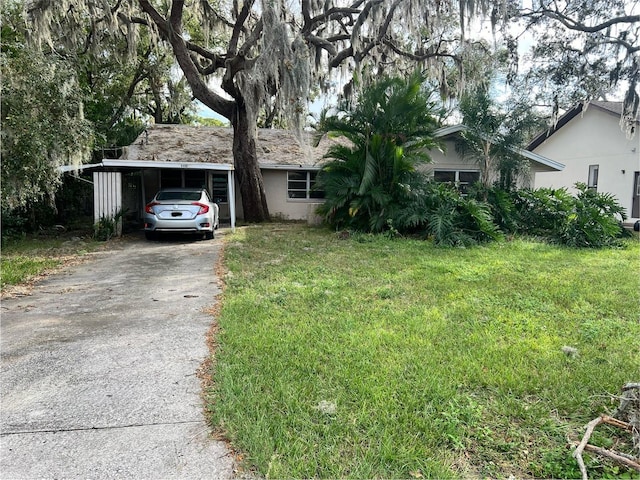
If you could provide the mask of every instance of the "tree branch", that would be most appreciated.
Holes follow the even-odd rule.
[[[246,39],[244,43],[240,49],[238,54],[242,56],[246,56],[251,48],[256,45],[262,34],[263,28],[263,22],[261,17],[254,27],[250,35]]]
[[[562,13],[557,9],[554,10],[545,8],[541,8],[541,9],[522,14],[523,17],[529,17],[544,16],[558,21],[568,28],[572,30],[588,33],[596,33],[618,24],[628,23],[630,24],[640,22],[640,15],[626,15],[613,18],[593,26],[589,26]]]
[[[175,33],[182,34],[182,20],[184,4],[184,0],[173,0],[170,13],[170,23],[172,28]]]
[[[240,35],[244,29],[244,23],[248,17],[253,4],[253,0],[247,0],[243,5],[241,10],[235,22],[231,38],[229,42],[229,46],[227,52],[227,57],[232,57],[236,55],[238,47],[239,39]]]
[[[152,20],[156,25],[163,38],[170,43],[174,52],[176,59],[189,83],[191,87],[194,97],[213,110],[229,119],[232,118],[235,106],[235,102],[227,100],[213,92],[206,84],[200,75],[197,67],[190,55],[190,51],[187,47],[187,43],[179,33],[181,26],[171,28],[168,23],[151,4],[149,0],[138,0],[140,5],[143,10]],[[181,17],[181,13],[175,12],[174,20]],[[183,4],[182,0],[178,3]]]
[[[312,35],[307,35],[306,39],[309,43],[315,46],[323,49],[327,51],[331,56],[335,56],[337,53],[337,51],[332,43],[329,39],[326,39]],[[348,35],[345,39],[349,39]]]

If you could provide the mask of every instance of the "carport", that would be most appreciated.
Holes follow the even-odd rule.
[[[236,215],[234,167],[230,164],[222,163],[164,161],[117,159],[103,159],[100,163],[60,167],[60,171],[67,173],[92,170],[93,176],[94,222],[98,222],[102,218],[112,218],[120,212],[128,212],[136,220],[140,219],[145,205],[160,188],[183,187],[206,187],[212,198],[221,207],[221,217],[229,218],[232,230],[235,229]]]

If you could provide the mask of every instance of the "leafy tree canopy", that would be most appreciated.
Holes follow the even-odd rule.
[[[63,58],[48,57],[24,44],[24,30],[20,21],[19,10],[10,2],[2,5],[2,49],[0,54],[2,63],[1,103],[2,141],[2,209],[8,210],[31,205],[44,198],[52,200],[61,179],[57,167],[67,164],[78,165],[90,157],[94,139],[92,125],[84,116],[83,99],[73,67]]]
[[[73,2],[65,0],[58,2],[33,1],[28,4],[27,12],[35,27],[34,41],[38,44],[63,45],[67,50],[86,46],[99,50],[106,37],[125,36],[129,52],[135,52],[143,30],[147,30],[155,46],[165,42],[171,49],[191,88],[194,97],[230,121],[234,129],[234,158],[246,219],[258,221],[269,217],[256,152],[256,127],[261,111],[266,111],[264,125],[274,124],[269,113],[275,108],[291,119],[290,124],[300,126],[305,118],[307,98],[316,85],[325,90],[346,86],[344,94],[348,97],[359,84],[350,82],[354,74],[370,79],[388,72],[400,73],[412,71],[417,64],[441,84],[456,89],[467,80],[462,68],[464,51],[470,44],[462,35],[459,22],[473,15],[488,14],[492,5],[498,17],[503,15],[502,2],[429,0],[418,2],[406,0],[361,0],[330,3],[305,0],[292,4],[280,0],[267,2],[251,0],[231,4],[202,1],[189,3],[179,0],[168,2],[145,0],[122,0],[113,4],[96,0]],[[445,72],[457,69],[455,86]],[[216,79],[220,89],[212,87],[211,79]]]
[[[530,65],[526,72],[526,82],[524,88],[540,103],[551,106],[556,118],[560,108],[566,108],[578,102],[593,99],[605,99],[617,90],[624,90],[624,109],[623,124],[630,133],[640,106],[638,83],[640,79],[640,2],[636,0],[579,0],[575,1],[535,0],[513,10],[512,18],[517,24],[518,35],[530,34],[535,42],[527,59]]]

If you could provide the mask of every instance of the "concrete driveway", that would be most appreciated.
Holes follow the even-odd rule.
[[[37,285],[30,296],[2,300],[0,332],[0,389],[0,476],[4,479],[41,478],[124,478],[149,479],[194,478],[226,479],[233,477],[233,458],[223,443],[213,440],[204,419],[200,382],[195,373],[208,353],[205,337],[213,318],[204,311],[215,304],[218,287],[214,268],[220,249],[220,240],[200,241],[184,238],[155,242],[135,238],[117,242],[107,251],[95,254],[90,261],[69,268]]]

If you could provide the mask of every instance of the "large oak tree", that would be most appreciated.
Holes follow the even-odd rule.
[[[115,35],[124,36],[133,52],[142,27],[156,35],[158,40],[170,44],[177,63],[186,77],[195,98],[230,121],[234,131],[234,159],[246,220],[261,221],[269,217],[256,151],[256,124],[261,109],[266,106],[286,113],[292,125],[301,125],[304,121],[309,93],[312,88],[328,89],[337,84],[346,89],[365,86],[368,80],[386,71],[403,73],[404,64],[417,63],[442,85],[451,85],[446,72],[456,71],[455,84],[464,85],[465,78],[460,69],[468,43],[461,34],[460,21],[474,14],[488,12],[490,1],[396,0],[358,0],[336,1],[301,0],[297,2],[248,0],[231,2],[124,0],[111,1],[85,0],[80,2],[39,0],[28,4],[27,11],[36,28],[34,40],[40,43],[101,47],[101,39]]]

